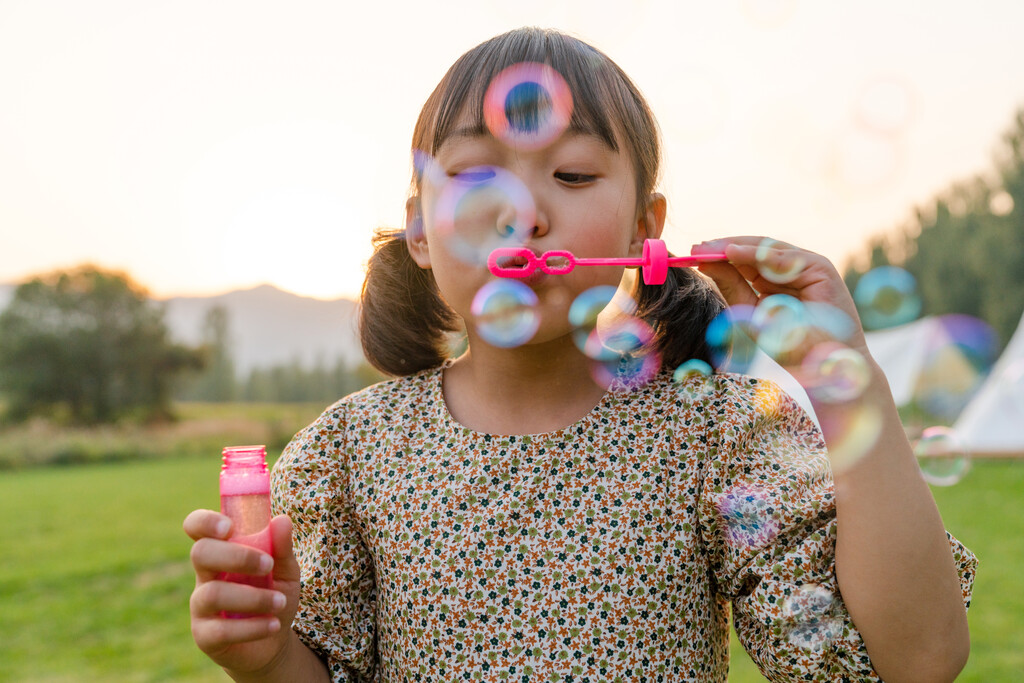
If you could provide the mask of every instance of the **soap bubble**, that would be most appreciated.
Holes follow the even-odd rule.
[[[678,385],[681,394],[695,400],[712,389],[712,380],[713,368],[703,360],[697,359],[690,359],[678,366],[673,373],[673,381]]]
[[[536,220],[536,207],[532,196],[525,184],[512,172],[498,166],[478,166],[465,169],[447,180],[440,191],[434,211],[435,229],[445,242],[445,246],[459,259],[470,265],[484,265],[492,251],[497,248],[522,246],[532,234]]]
[[[914,320],[921,313],[922,303],[916,289],[916,282],[912,275],[902,268],[891,266],[882,266],[865,273],[857,284],[854,293],[854,299],[865,328],[874,330],[900,325]]]
[[[519,346],[529,341],[540,326],[540,317],[537,310],[538,298],[535,292],[522,282],[508,279],[502,279],[489,282],[478,291],[472,302],[471,311],[475,319],[476,330],[484,340],[493,345],[504,348]]]
[[[612,302],[615,298],[618,288],[610,285],[592,287],[576,297],[569,308],[568,319],[573,328],[573,339],[579,349],[587,354],[589,338],[598,326],[598,317]]]
[[[791,644],[799,648],[817,652],[828,646],[842,632],[842,623],[836,612],[836,603],[834,593],[826,587],[816,584],[805,584],[794,588],[791,594],[783,601],[782,610],[787,638]]]
[[[626,317],[614,320],[605,328],[596,328],[589,337],[585,353],[592,359],[590,368],[593,379],[601,386],[613,390],[630,390],[644,385],[661,369],[660,355],[653,346],[654,332],[648,324],[638,318]]]
[[[738,304],[727,308],[717,315],[708,326],[705,333],[706,340],[709,346],[714,364],[719,370],[731,372],[746,373],[752,364],[757,351],[756,336],[752,323],[754,308],[748,305]]]
[[[854,464],[867,454],[875,445],[881,432],[882,417],[878,408],[871,404],[859,405],[854,403],[839,410],[827,412],[823,411],[818,415],[823,433],[829,435],[828,457],[834,472],[840,471]]]
[[[807,266],[807,260],[803,253],[797,250],[786,252],[790,245],[766,237],[760,242],[755,253],[756,266],[761,276],[768,281],[778,284],[791,283]]]
[[[801,363],[801,383],[811,397],[824,402],[845,402],[861,395],[870,382],[870,371],[866,360],[861,353],[839,342],[830,341],[815,345]]]
[[[717,507],[724,524],[724,532],[730,544],[745,547],[762,547],[770,544],[779,532],[779,526],[768,492],[756,486],[734,485],[722,493],[717,502]]]
[[[917,457],[922,476],[930,484],[938,486],[950,486],[956,484],[966,475],[970,468],[970,460],[954,431],[948,427],[937,426],[924,429],[914,446],[914,452]]]
[[[807,336],[809,319],[804,304],[794,297],[783,294],[776,294],[763,298],[753,311],[750,322],[756,333],[756,344],[772,358],[777,360],[797,350],[803,343]]]
[[[573,106],[571,91],[562,76],[553,68],[545,64],[534,62],[523,62],[508,67],[494,77],[488,87],[483,103],[485,123],[495,138],[510,146],[522,149],[538,149],[551,143],[563,133],[571,121]]]

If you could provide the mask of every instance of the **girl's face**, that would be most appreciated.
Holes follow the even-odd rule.
[[[425,173],[420,196],[409,201],[408,220],[422,220],[422,230],[408,230],[410,251],[420,267],[431,268],[444,300],[466,320],[471,336],[473,327],[472,302],[480,287],[496,279],[485,263],[491,248],[499,246],[525,246],[538,254],[553,250],[567,250],[578,257],[639,257],[644,238],[660,236],[664,215],[664,198],[653,194],[638,211],[635,174],[628,155],[612,149],[598,136],[569,130],[541,149],[522,149],[508,146],[463,117],[439,148],[431,172]],[[623,268],[587,266],[565,275],[546,275],[539,271],[525,282],[538,295],[541,327],[530,343],[544,342],[569,332],[567,313],[571,302],[582,292],[597,285],[618,285]]]

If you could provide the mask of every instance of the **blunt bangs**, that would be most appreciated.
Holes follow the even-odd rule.
[[[452,66],[424,105],[413,135],[413,149],[425,151],[433,156],[452,132],[459,117],[466,111],[473,129],[486,131],[483,104],[488,85],[503,69],[522,62],[546,63],[562,75],[571,93],[573,102],[570,130],[596,136],[617,152],[622,141],[628,146],[637,175],[638,197],[644,197],[652,191],[656,181],[659,153],[657,125],[646,103],[626,74],[602,52],[573,37],[554,31],[532,28],[523,28],[505,33],[483,43],[466,53]],[[420,179],[414,176],[414,188]]]

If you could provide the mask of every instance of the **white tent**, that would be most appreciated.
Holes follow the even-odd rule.
[[[978,455],[1024,455],[1024,317],[984,383],[954,423],[953,428],[962,445],[967,452]]]

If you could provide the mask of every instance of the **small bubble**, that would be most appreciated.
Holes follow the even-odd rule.
[[[629,295],[624,295],[618,288],[610,285],[594,287],[584,291],[573,300],[568,312],[568,320],[573,329],[573,339],[577,347],[585,354],[592,358],[601,359],[603,352],[600,335],[596,333],[602,318],[610,317],[614,319],[632,314],[635,309],[635,303]]]
[[[970,469],[970,460],[954,431],[948,427],[936,426],[924,429],[920,437],[914,445],[914,450],[923,478],[930,484],[937,486],[951,486],[961,481]]]
[[[825,648],[841,634],[842,624],[836,613],[835,597],[832,591],[823,586],[815,584],[806,584],[795,588],[791,594],[783,601],[782,609],[784,622],[789,642],[798,648],[818,652]]]
[[[723,492],[717,503],[717,507],[725,526],[724,531],[730,544],[745,547],[760,547],[770,544],[777,535],[779,527],[769,495],[764,489],[752,486],[736,485]]]
[[[628,317],[618,319],[605,328],[597,328],[591,333],[586,354],[592,359],[590,368],[593,379],[601,386],[613,390],[632,390],[644,385],[661,369],[660,356],[653,347],[654,331],[648,324],[636,318]],[[600,350],[593,348],[599,345]]]
[[[711,377],[714,369],[707,363],[699,359],[690,359],[679,365],[673,373],[673,381],[678,384],[680,393],[692,399],[696,399],[704,395],[712,389]]]
[[[829,439],[828,452],[829,461],[834,472],[842,471],[854,464],[866,455],[876,444],[881,431],[882,419],[880,411],[873,405],[858,405],[854,403],[839,410],[818,415],[823,433],[827,434]]]
[[[748,305],[738,304],[727,308],[717,315],[707,327],[705,335],[715,367],[722,371],[744,373],[748,371],[752,364],[757,352],[756,335],[751,322],[755,308]]]
[[[921,312],[922,302],[918,294],[914,277],[904,269],[893,266],[882,266],[871,270],[862,276],[854,291],[854,300],[865,328],[874,330],[897,326],[915,320]]]
[[[870,372],[863,354],[838,342],[824,342],[813,347],[801,364],[803,386],[812,397],[823,402],[843,402],[851,400],[861,395],[870,382]]]
[[[787,354],[796,351],[803,343],[808,333],[808,317],[804,304],[794,297],[782,293],[766,297],[760,301],[754,310],[751,319],[751,324],[756,332],[757,345],[772,358],[778,360]]]
[[[504,348],[516,347],[526,343],[533,337],[540,325],[540,317],[536,308],[538,301],[537,295],[527,285],[515,280],[502,279],[490,282],[482,287],[474,298],[471,309],[477,331],[484,340],[493,345]]]
[[[794,281],[806,267],[808,262],[804,254],[792,248],[788,245],[766,237],[760,243],[755,253],[756,266],[761,276],[770,282],[778,284],[785,284]]]

